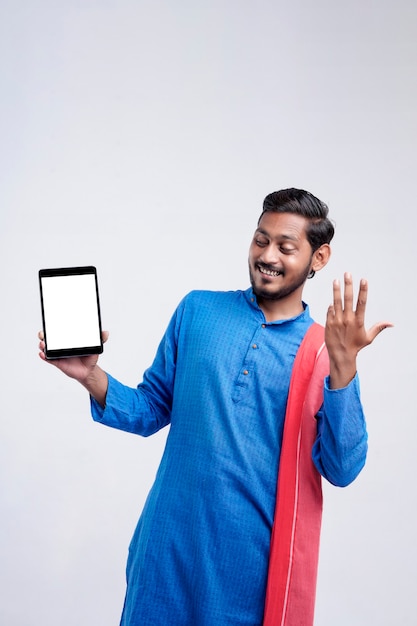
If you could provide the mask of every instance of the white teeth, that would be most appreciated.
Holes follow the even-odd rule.
[[[277,277],[278,276],[282,273],[278,271],[273,271],[265,269],[266,268],[259,267],[260,272],[269,276]]]

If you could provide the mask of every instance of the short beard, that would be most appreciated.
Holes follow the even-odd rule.
[[[305,283],[311,271],[311,260],[309,264],[305,269],[292,283],[279,289],[274,292],[255,286],[255,280],[254,280],[250,265],[249,266],[249,274],[253,292],[257,298],[258,302],[264,300],[277,301],[290,295]]]

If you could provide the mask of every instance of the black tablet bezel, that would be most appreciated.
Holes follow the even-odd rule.
[[[45,355],[47,359],[55,359],[80,356],[85,356],[101,354],[103,350],[101,318],[100,302],[98,286],[97,271],[95,266],[81,266],[79,267],[56,268],[42,269],[38,271],[39,281],[43,329],[45,345]],[[46,330],[42,283],[42,278],[49,277],[79,275],[85,274],[92,274],[95,278],[96,298],[100,341],[100,345],[88,346],[82,346],[71,348],[48,350],[47,328]]]

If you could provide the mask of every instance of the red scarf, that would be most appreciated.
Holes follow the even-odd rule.
[[[310,327],[301,344],[295,359],[290,384],[279,469],[276,507],[272,533],[264,619],[263,626],[313,626],[322,508],[321,477],[312,461],[312,449],[317,433],[316,414],[323,402],[323,381],[328,374],[329,364],[324,342],[324,328],[316,323]]]

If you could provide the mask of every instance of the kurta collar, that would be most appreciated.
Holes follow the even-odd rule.
[[[278,325],[285,324],[297,321],[303,322],[311,320],[309,305],[303,301],[302,304],[304,310],[299,314],[293,317],[286,319],[269,322],[266,321],[264,314],[257,302],[257,300],[252,288],[253,287],[249,287],[244,293],[245,297],[251,308],[257,311],[262,317],[265,323],[269,325]]]

